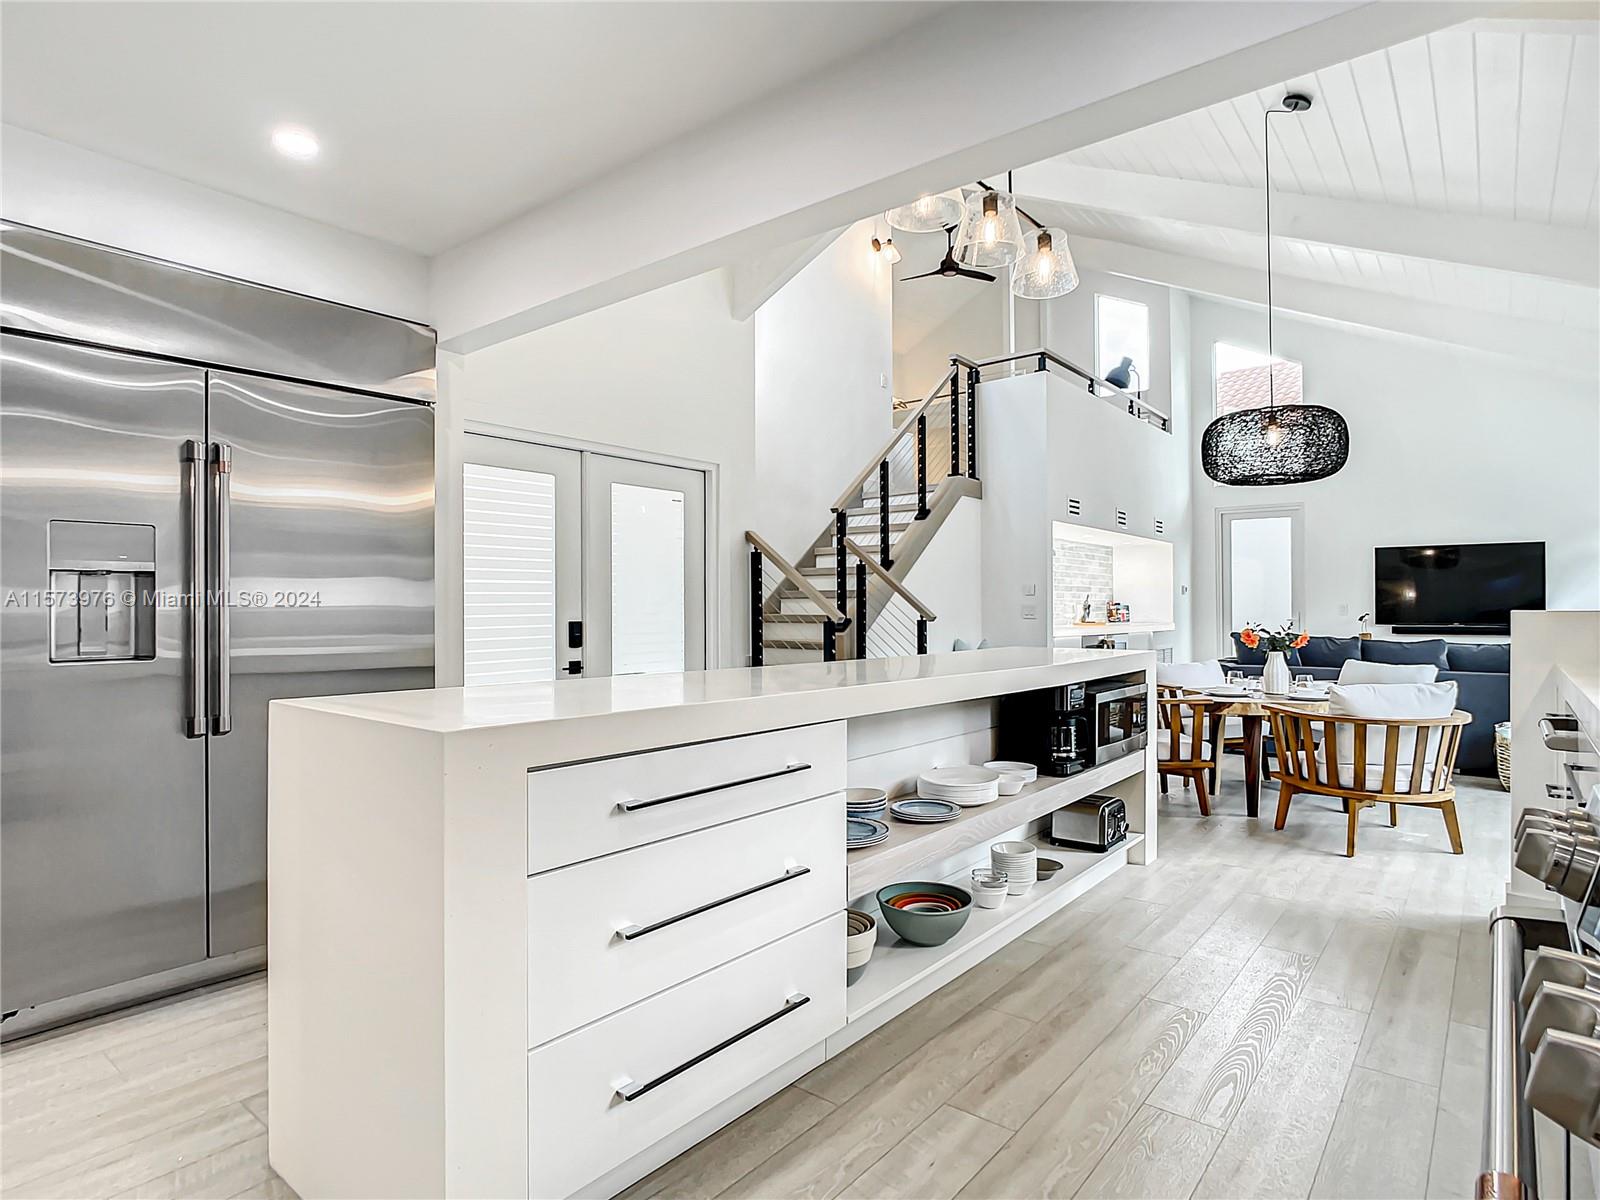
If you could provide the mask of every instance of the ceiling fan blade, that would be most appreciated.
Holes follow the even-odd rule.
[[[996,276],[988,273],[958,266],[954,274],[960,277],[986,282],[992,282],[996,280]]]
[[[915,280],[937,276],[942,273],[937,269],[932,271],[926,272],[916,275],[901,278],[899,282],[907,282]]]

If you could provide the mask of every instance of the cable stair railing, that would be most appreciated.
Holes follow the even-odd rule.
[[[1162,429],[1170,429],[1170,418],[1138,393],[1120,388],[1051,351],[1042,348],[978,360],[952,354],[948,371],[920,400],[896,414],[900,424],[833,502],[829,524],[800,558],[797,567],[752,531],[746,534],[751,548],[751,664],[926,653],[932,612],[906,589],[901,580],[940,522],[929,518],[945,515],[960,497],[981,495],[977,469],[979,440],[977,391],[986,371],[997,374],[1053,371],[1083,385],[1088,392]]]

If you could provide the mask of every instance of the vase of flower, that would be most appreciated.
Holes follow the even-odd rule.
[[[1263,689],[1266,694],[1283,695],[1290,691],[1291,678],[1287,657],[1288,651],[1300,649],[1308,643],[1310,635],[1294,630],[1288,622],[1275,631],[1262,627],[1247,626],[1240,632],[1239,639],[1249,649],[1263,649],[1266,655],[1263,673]]]

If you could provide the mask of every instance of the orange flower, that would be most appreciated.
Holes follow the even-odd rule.
[[[1292,648],[1297,649],[1305,647],[1309,642],[1309,633],[1301,633],[1291,644]]]
[[[1260,640],[1259,636],[1253,628],[1247,627],[1239,634],[1240,641],[1248,648],[1254,650],[1259,646]]]

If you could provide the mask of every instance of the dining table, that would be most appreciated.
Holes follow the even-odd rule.
[[[1268,710],[1274,707],[1294,708],[1304,712],[1323,713],[1328,711],[1327,686],[1297,687],[1284,694],[1269,694],[1258,688],[1230,685],[1226,686],[1183,689],[1185,698],[1204,699],[1216,705],[1209,713],[1209,732],[1212,743],[1220,747],[1226,719],[1234,716],[1240,720],[1244,759],[1246,810],[1249,817],[1259,817],[1261,786],[1264,770],[1264,725]]]

